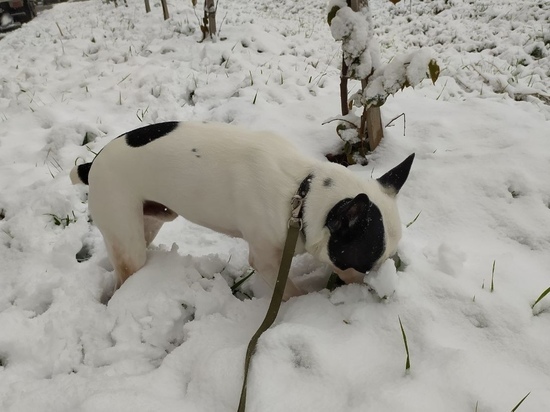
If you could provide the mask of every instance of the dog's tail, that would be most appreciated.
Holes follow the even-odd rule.
[[[82,164],[76,166],[72,169],[70,173],[70,177],[72,184],[83,184],[88,185],[89,183],[88,179],[89,173],[92,163],[88,163]]]

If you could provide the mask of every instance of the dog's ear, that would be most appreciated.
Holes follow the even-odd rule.
[[[376,180],[384,187],[394,192],[393,194],[396,195],[400,190],[403,185],[407,179],[415,156],[415,154],[413,153],[397,166],[392,169]]]
[[[344,199],[332,208],[327,217],[326,225],[329,229],[331,233],[344,229],[348,229],[356,225],[367,212],[371,204],[369,197],[362,192],[353,199]]]

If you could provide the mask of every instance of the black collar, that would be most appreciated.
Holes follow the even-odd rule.
[[[307,194],[308,194],[310,189],[311,183],[314,177],[313,173],[309,173],[306,177],[301,183],[296,194],[302,198],[303,204],[298,216],[303,222],[303,216]],[[305,231],[305,223],[302,226],[301,232],[305,241],[306,236]]]

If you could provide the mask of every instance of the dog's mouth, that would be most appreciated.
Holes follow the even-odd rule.
[[[370,272],[360,272],[352,268],[345,269],[345,270],[334,268],[334,271],[338,276],[345,284],[356,283],[363,283],[364,277]]]

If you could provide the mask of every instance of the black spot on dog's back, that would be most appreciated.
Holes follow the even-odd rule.
[[[144,146],[149,143],[170,133],[177,128],[180,122],[166,122],[162,123],[154,124],[142,127],[126,133],[125,138],[127,145],[135,148]]]

